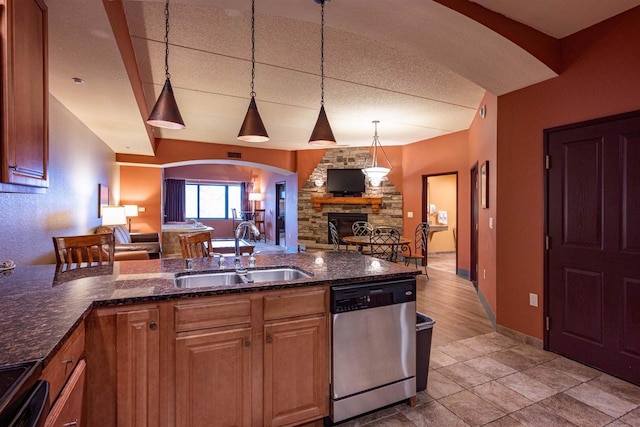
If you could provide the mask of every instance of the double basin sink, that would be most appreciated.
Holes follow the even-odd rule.
[[[197,274],[188,274],[176,276],[175,281],[175,286],[181,288],[195,288],[211,286],[217,286],[271,282],[278,282],[309,278],[311,275],[300,270],[287,267],[243,271],[241,272],[232,271],[216,272]]]

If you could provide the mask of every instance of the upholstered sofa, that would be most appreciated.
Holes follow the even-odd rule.
[[[113,233],[115,238],[115,248],[116,258],[117,260],[120,253],[122,259],[126,258],[125,252],[146,251],[150,258],[160,258],[161,254],[161,247],[158,233],[129,233],[126,225],[116,225],[112,226],[101,226],[96,229],[95,233]]]

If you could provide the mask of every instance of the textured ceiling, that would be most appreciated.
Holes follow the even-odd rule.
[[[424,0],[390,0],[383,2],[363,0],[333,0],[325,6],[325,108],[339,145],[363,146],[372,144],[373,120],[380,120],[379,133],[382,145],[399,145],[467,129],[486,90],[499,95],[554,77],[554,72],[518,46],[476,22],[440,4]],[[250,87],[250,0],[171,0],[170,65],[174,93],[187,128],[179,131],[154,129],[155,135],[169,138],[251,146],[235,139],[248,106]],[[116,152],[153,155],[151,146],[101,0],[49,0],[50,22],[50,91]],[[307,142],[320,108],[320,6],[311,0],[256,0],[256,101],[271,140],[258,146],[290,150],[313,148]],[[150,110],[164,82],[164,1],[124,1],[126,17],[147,105]],[[512,1],[477,0],[506,15]],[[537,22],[526,22],[527,16],[539,16],[540,10],[527,3],[532,12],[518,20],[535,27]],[[571,0],[572,9],[559,11],[566,17],[584,9]],[[86,80],[84,85],[75,85],[71,80],[75,75]],[[580,0],[581,5],[607,3],[600,0]]]

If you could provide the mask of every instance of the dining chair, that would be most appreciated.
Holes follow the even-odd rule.
[[[236,208],[232,208],[232,213],[233,229],[235,233],[235,230],[238,225],[239,224],[244,221],[244,218],[241,213],[238,212]]]
[[[428,241],[427,237],[430,230],[429,224],[425,222],[420,222],[415,229],[414,242],[414,249],[412,254],[411,248],[409,247],[408,255],[404,255],[405,266],[408,266],[412,260],[414,262],[417,270],[418,268],[418,260],[422,265],[422,260],[427,257],[427,247]],[[425,273],[428,280],[429,278],[425,262]]]
[[[260,236],[256,239],[254,235],[254,240],[260,241],[263,237],[266,244],[265,220],[265,209],[255,209],[254,213],[253,220],[256,226],[260,232]]]
[[[365,221],[357,221],[352,224],[352,232],[354,236],[367,236],[372,234],[374,228],[369,222]]]
[[[204,232],[181,234],[178,237],[183,258],[202,258],[210,256],[210,248],[212,248],[211,235],[210,231],[204,231]]]
[[[333,246],[333,250],[337,252],[341,249],[339,248],[340,244],[340,240],[337,229],[334,223],[330,222],[328,223],[331,236],[331,241]]]
[[[399,230],[393,227],[385,226],[375,227],[370,237],[370,245],[371,251],[370,255],[393,262],[397,262],[401,236]]]
[[[67,264],[68,269],[100,265],[111,265],[114,263],[115,241],[113,233],[100,233],[87,235],[56,237],[52,237],[56,258],[57,265]]]

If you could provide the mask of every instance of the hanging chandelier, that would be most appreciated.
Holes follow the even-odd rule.
[[[321,107],[317,121],[310,137],[309,144],[320,146],[326,146],[335,145],[336,141],[324,109],[324,7],[326,0],[313,0],[321,5]]]
[[[386,177],[391,170],[392,166],[381,144],[380,143],[377,131],[378,119],[371,122],[374,124],[375,130],[373,140],[369,154],[366,159],[362,171],[368,178],[372,186],[379,186],[383,178]],[[385,162],[388,167],[380,166],[378,164],[378,148],[381,152]]]
[[[169,49],[168,37],[169,33],[169,0],[166,0],[165,7],[165,36],[164,40],[165,44],[165,84],[147,120],[147,123],[156,127],[171,129],[184,129],[185,125],[180,113],[175,99],[170,80],[170,76],[168,63]]]
[[[251,62],[252,66],[251,73],[251,90],[250,94],[251,98],[247,113],[243,122],[237,138],[242,141],[249,142],[264,142],[269,141],[269,137],[258,111],[255,99],[256,94],[254,90],[255,68],[255,0],[252,0],[251,21]]]

